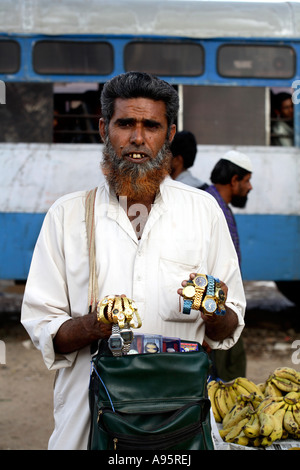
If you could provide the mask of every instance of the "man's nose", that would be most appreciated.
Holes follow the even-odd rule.
[[[145,142],[144,131],[142,127],[143,126],[137,125],[132,130],[130,138],[130,143],[138,145],[143,145]]]

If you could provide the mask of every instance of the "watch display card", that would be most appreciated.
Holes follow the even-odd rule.
[[[144,334],[143,343],[143,352],[146,353],[161,353],[163,349],[162,335],[156,335]]]
[[[163,352],[173,353],[176,352],[180,352],[181,343],[180,338],[164,337],[163,338]]]

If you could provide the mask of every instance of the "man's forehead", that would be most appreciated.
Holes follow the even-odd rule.
[[[121,117],[138,117],[149,118],[154,119],[155,118],[159,120],[166,119],[166,106],[163,100],[158,101],[148,98],[140,97],[135,98],[128,98],[130,99],[118,98],[116,99],[114,105],[114,111],[113,118]]]

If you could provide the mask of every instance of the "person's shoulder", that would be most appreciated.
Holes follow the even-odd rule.
[[[90,188],[88,189],[75,191],[61,196],[54,201],[49,210],[50,211],[56,211],[57,209],[67,207],[71,205],[78,205],[83,207],[85,204],[85,200],[87,195],[90,190],[95,188]],[[103,184],[101,184],[97,187],[98,191],[101,191]]]
[[[80,202],[84,200],[86,195],[86,191],[84,190],[74,192],[65,194],[61,196],[51,205],[50,210],[54,212],[57,208],[65,206],[69,204],[69,203]]]
[[[200,200],[200,199],[215,203],[215,198],[205,190],[197,188],[175,180],[171,178],[166,178],[164,182],[164,186],[167,191],[177,196],[177,197],[186,196]]]

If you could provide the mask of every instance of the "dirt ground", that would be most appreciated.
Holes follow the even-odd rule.
[[[0,340],[5,338],[6,354],[6,363],[0,365],[0,450],[46,450],[49,437],[53,429],[52,406],[53,383],[55,373],[48,371],[42,361],[40,352],[35,349],[25,331],[18,321],[12,321],[7,324],[0,324]],[[295,351],[292,347],[294,341],[300,338],[300,329],[286,321],[286,315],[282,315],[282,323],[266,321],[258,322],[254,315],[243,332],[243,337],[247,352],[247,377],[257,383],[265,381],[275,368],[281,366],[288,366],[300,370],[300,364],[295,364]],[[297,357],[300,362],[300,352]]]

